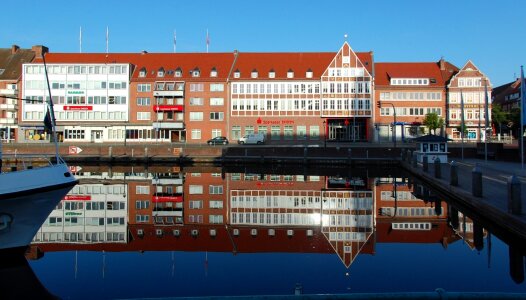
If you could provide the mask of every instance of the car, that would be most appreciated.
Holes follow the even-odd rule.
[[[227,145],[229,142],[227,138],[222,136],[218,136],[208,140],[207,143],[209,145],[219,145],[217,144]]]
[[[238,140],[238,144],[264,144],[265,142],[265,135],[262,133],[257,133],[255,134],[249,134],[242,137]]]

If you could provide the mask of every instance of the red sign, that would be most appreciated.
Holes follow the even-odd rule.
[[[68,201],[87,201],[91,200],[91,196],[89,195],[66,195],[63,199],[63,200]]]
[[[262,125],[279,125],[294,124],[294,120],[264,120],[260,118],[259,117],[256,121],[257,124]]]
[[[183,202],[183,197],[181,196],[153,196],[152,199],[153,202]]]
[[[71,111],[89,111],[93,110],[93,106],[70,106],[66,105],[62,108],[66,111],[70,110]]]
[[[69,146],[68,149],[68,154],[78,154],[83,151],[82,150],[80,147],[75,146]]]
[[[182,112],[183,110],[183,105],[155,105],[154,107],[154,111],[175,111]]]

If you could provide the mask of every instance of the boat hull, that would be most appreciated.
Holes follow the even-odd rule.
[[[29,170],[6,173],[0,175],[0,225],[0,249],[4,249],[17,247],[21,247],[29,245],[38,230],[54,208],[74,186],[78,181],[70,174],[66,165],[56,165],[42,168]],[[66,171],[69,175],[65,175]]]

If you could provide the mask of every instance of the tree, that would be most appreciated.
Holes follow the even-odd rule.
[[[507,119],[507,113],[503,111],[501,106],[497,104],[494,104],[492,108],[492,120],[493,124],[499,127],[499,134],[502,134],[502,125]]]
[[[423,121],[423,124],[428,128],[430,132],[433,131],[433,134],[436,134],[436,129],[438,128],[442,128],[444,124],[444,119],[440,117],[439,117],[437,113],[432,112],[425,115],[425,117]]]

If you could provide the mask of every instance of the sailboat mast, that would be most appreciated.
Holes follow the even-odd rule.
[[[52,98],[51,91],[48,74],[47,67],[45,59],[45,52],[42,56],[43,60],[45,76],[48,90],[49,98],[47,102],[48,108],[49,110],[52,128],[53,138],[55,144],[56,156],[56,162],[58,165],[60,161],[59,158],[59,150],[57,138],[55,119],[55,117]]]

